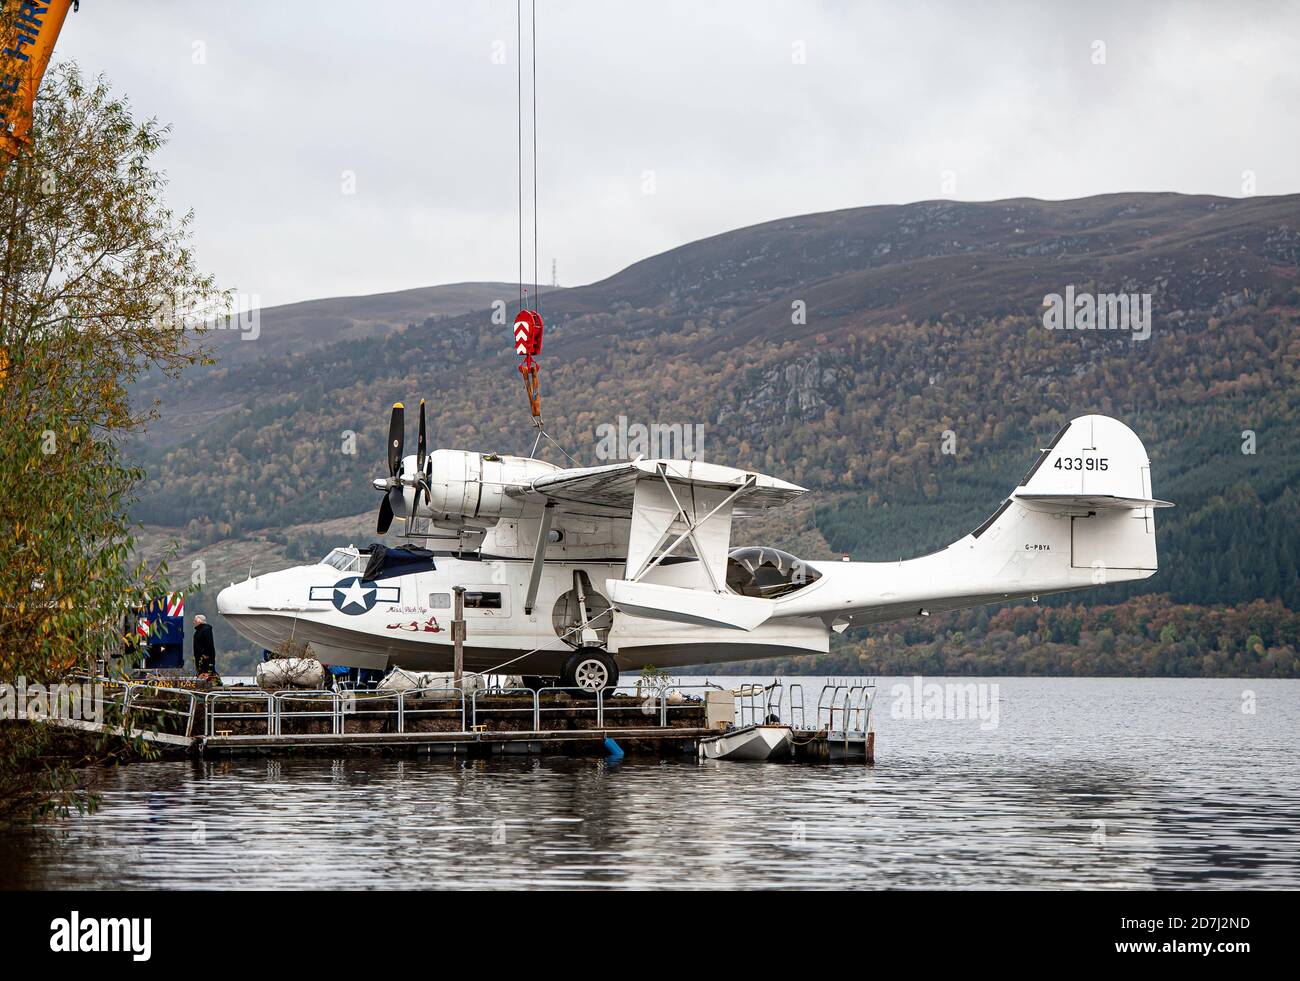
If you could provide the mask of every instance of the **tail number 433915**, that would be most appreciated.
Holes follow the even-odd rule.
[[[1109,458],[1084,457],[1059,457],[1054,464],[1054,469],[1093,471],[1108,471]]]

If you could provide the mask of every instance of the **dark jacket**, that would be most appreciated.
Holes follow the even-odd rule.
[[[197,626],[194,632],[193,651],[197,674],[215,672],[215,648],[211,624],[204,623]]]

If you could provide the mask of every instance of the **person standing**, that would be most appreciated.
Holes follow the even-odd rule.
[[[212,628],[207,622],[206,617],[200,614],[196,616],[194,621],[195,625],[193,646],[196,674],[200,676],[216,673],[215,659],[215,647]]]

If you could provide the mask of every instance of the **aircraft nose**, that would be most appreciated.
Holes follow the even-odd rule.
[[[244,594],[246,593],[245,584],[232,584],[219,592],[217,599],[217,606],[219,614],[224,615],[236,614],[247,612],[248,608]]]

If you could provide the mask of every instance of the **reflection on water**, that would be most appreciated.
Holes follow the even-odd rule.
[[[977,721],[911,721],[891,716],[890,680],[882,680],[877,705],[878,765],[805,765],[548,757],[469,761],[453,758],[250,759],[143,764],[104,773],[101,811],[63,822],[53,838],[8,842],[0,856],[0,884],[12,887],[386,888],[403,887],[1029,887],[1300,887],[1300,859],[1291,836],[1300,819],[1300,681],[999,679],[999,726],[984,732]],[[1242,713],[1244,691],[1255,692],[1255,714]]]

